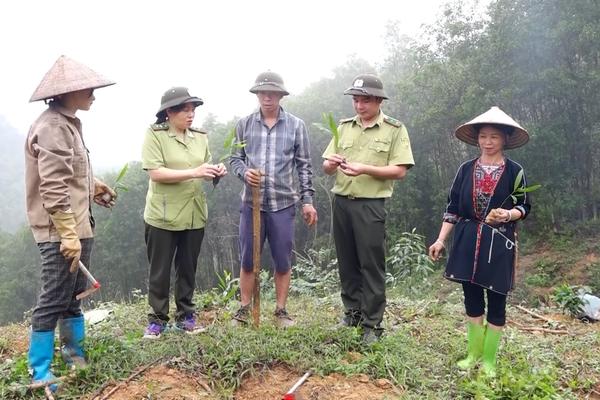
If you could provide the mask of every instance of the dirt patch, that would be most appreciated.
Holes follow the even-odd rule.
[[[395,399],[403,392],[392,385],[390,381],[383,379],[374,380],[365,375],[359,375],[348,377],[338,374],[334,374],[323,377],[312,376],[297,390],[296,395],[297,400],[332,400],[336,399],[355,400],[372,400]],[[234,396],[235,400],[280,399],[286,393],[303,374],[291,370],[285,366],[276,366],[259,375],[250,377],[244,380]]]
[[[100,392],[88,398],[91,400],[101,399],[118,385],[118,389],[110,395],[110,400],[147,399],[176,400],[196,400],[213,399],[214,396],[210,388],[204,380],[189,376],[181,371],[162,365],[149,369],[139,376],[126,383],[116,383],[109,385]]]
[[[27,352],[29,345],[29,337],[28,328],[24,325],[18,324],[0,327],[0,362],[4,362],[5,360],[20,356],[22,354]]]

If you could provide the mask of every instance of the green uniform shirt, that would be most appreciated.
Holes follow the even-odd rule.
[[[376,166],[404,165],[410,168],[414,162],[407,130],[401,122],[380,112],[378,119],[372,127],[363,128],[359,116],[342,120],[338,128],[339,135],[338,150],[332,140],[323,154],[324,158],[336,153],[346,158],[347,162],[356,162]],[[332,192],[336,194],[361,198],[387,198],[392,196],[394,180],[377,178],[364,174],[354,177],[347,176],[338,170],[336,174],[336,180]]]
[[[144,214],[144,219],[146,223],[158,228],[175,231],[190,229],[199,229],[205,226],[207,218],[207,207],[206,200],[200,181],[195,179],[174,183],[161,183],[150,180],[147,193]],[[211,157],[208,146],[207,134],[195,128],[186,129],[185,140],[178,138],[174,130],[166,123],[154,124],[147,130],[142,150],[142,166],[146,171],[162,167],[179,170],[193,168],[210,161]]]

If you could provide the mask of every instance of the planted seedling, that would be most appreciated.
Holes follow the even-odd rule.
[[[126,174],[128,170],[129,166],[129,163],[126,163],[121,169],[115,181],[115,184],[113,188],[112,188],[115,193],[118,193],[119,190],[124,191],[128,191],[128,188],[124,185],[121,182]],[[104,193],[101,197],[104,202],[108,203],[112,200],[113,200],[112,196],[108,193]]]
[[[313,123],[319,129],[330,134],[332,138],[334,146],[334,151],[337,155],[339,146],[339,133],[337,125],[332,112],[322,113],[322,123]]]
[[[246,146],[246,142],[236,142],[236,129],[232,128],[224,140],[223,147],[226,152],[224,155],[219,158],[219,164],[226,160],[230,158],[233,154],[235,150],[242,148]],[[213,184],[213,190],[217,186],[219,182],[221,177],[218,176],[213,178],[212,182]]]

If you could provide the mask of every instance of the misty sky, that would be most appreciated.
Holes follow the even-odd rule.
[[[117,82],[115,86],[97,90],[95,103],[89,112],[78,112],[95,167],[120,166],[126,161],[139,160],[141,143],[146,127],[153,122],[163,91],[172,86],[188,86],[192,95],[204,98],[205,104],[197,110],[195,125],[200,126],[207,113],[214,113],[221,122],[253,112],[257,99],[248,91],[258,73],[267,69],[280,72],[291,94],[299,94],[307,85],[331,74],[334,68],[344,64],[350,55],[355,54],[376,66],[385,60],[384,37],[388,23],[397,23],[402,33],[415,34],[422,23],[430,23],[438,16],[443,0],[299,1],[138,1],[115,0],[93,1],[21,1],[3,1],[0,6],[3,61],[0,65],[0,112],[16,129],[25,135],[30,124],[45,107],[43,102],[28,103],[29,98],[43,76],[60,54],[64,54],[87,65]]]

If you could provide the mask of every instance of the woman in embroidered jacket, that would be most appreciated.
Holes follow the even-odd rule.
[[[528,132],[496,106],[485,113],[456,129],[455,135],[458,139],[480,148],[481,154],[478,158],[465,162],[459,167],[451,187],[441,229],[438,238],[429,248],[429,256],[434,260],[438,260],[445,247],[446,239],[454,228],[454,237],[445,272],[445,278],[462,284],[467,318],[468,356],[457,363],[460,369],[471,369],[480,359],[485,374],[491,377],[495,376],[496,355],[506,317],[506,296],[513,287],[516,246],[516,222],[526,217],[530,210],[527,193],[513,195],[516,181],[520,179],[520,187],[526,187],[525,177],[519,164],[505,157],[503,150],[520,147],[529,140]],[[485,303],[484,292],[487,292],[487,326],[484,325]]]

